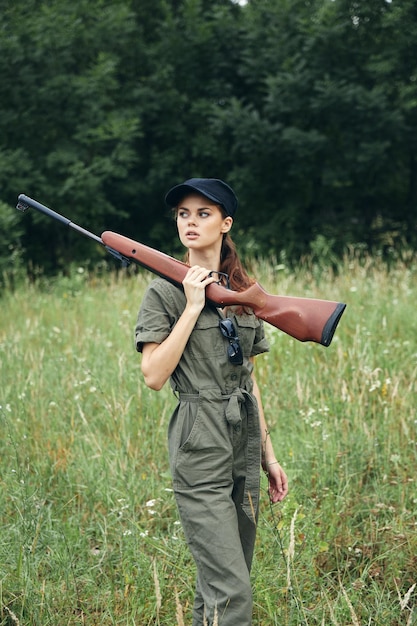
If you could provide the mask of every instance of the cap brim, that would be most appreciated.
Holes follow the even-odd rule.
[[[190,193],[197,193],[211,200],[216,204],[223,206],[223,203],[220,202],[218,198],[200,189],[196,186],[191,185],[183,183],[172,188],[167,194],[165,198],[166,204],[171,207],[176,207],[184,196]]]

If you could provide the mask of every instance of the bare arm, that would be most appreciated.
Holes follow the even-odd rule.
[[[161,344],[155,343],[147,343],[143,345],[141,367],[146,385],[155,390],[160,390],[173,372],[178,364],[193,329],[205,303],[205,287],[214,281],[214,277],[207,277],[208,270],[194,265],[188,271],[183,283],[184,290],[187,300],[186,306],[177,323],[170,334]]]
[[[257,401],[259,410],[262,452],[262,467],[268,476],[269,488],[269,494],[271,502],[275,503],[283,500],[288,492],[288,480],[286,474],[277,460],[273,448],[266,422],[259,388],[254,375],[252,373],[253,387],[253,392]]]

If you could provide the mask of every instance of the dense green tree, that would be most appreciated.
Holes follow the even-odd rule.
[[[230,2],[219,1],[185,0],[166,12],[159,28],[159,38],[148,51],[150,63],[149,74],[141,79],[138,89],[139,96],[144,113],[143,123],[144,135],[137,144],[148,165],[141,178],[138,196],[153,216],[153,225],[149,234],[151,242],[164,247],[172,245],[174,230],[167,228],[167,213],[164,209],[162,193],[172,184],[192,176],[228,177],[230,170],[230,154],[222,152],[222,147],[212,127],[217,115],[227,100],[232,97],[239,85],[239,78],[236,72],[240,52],[238,27],[241,10]]]
[[[235,232],[249,252],[285,254],[294,259],[326,240],[328,248],[340,253],[346,245],[359,243],[377,249],[406,241],[416,247],[417,195],[417,11],[413,0],[252,0],[242,6],[230,0],[92,0],[15,0],[6,2],[0,24],[0,223],[10,224],[4,212],[12,208],[20,191],[29,194],[95,232],[111,228],[171,252],[177,252],[174,228],[170,228],[162,194],[171,184],[189,176],[222,176],[237,189],[241,205]],[[71,259],[96,258],[105,252],[35,213],[19,221],[26,258],[53,270],[63,266]],[[4,237],[3,251],[18,250],[18,231]]]
[[[2,160],[6,162],[6,168],[0,173],[3,198],[14,202],[18,192],[24,192],[46,203],[70,212],[72,219],[82,218],[86,226],[103,224],[104,218],[117,210],[122,212],[125,190],[123,186],[139,158],[133,143],[141,131],[140,116],[134,108],[132,99],[124,95],[122,62],[124,49],[134,37],[134,25],[129,7],[122,3],[114,5],[100,1],[69,3],[64,0],[49,3],[29,0],[11,4],[3,17],[0,57],[0,83],[2,108],[1,137]],[[37,231],[36,238],[27,235],[24,242],[31,254],[40,261],[57,265],[66,240],[67,233],[55,225],[46,223]],[[27,222],[38,221],[38,215],[32,215]],[[117,199],[112,192],[116,183],[118,187]]]
[[[415,72],[415,65],[405,52],[400,61],[395,56],[400,25],[415,24],[410,14],[413,3],[393,4],[380,0],[362,3],[345,1],[271,2],[261,0],[250,5],[252,28],[246,30],[241,73],[253,86],[246,99],[232,102],[228,113],[223,116],[224,125],[233,135],[233,170],[238,178],[250,211],[255,207],[258,221],[254,224],[263,249],[269,245],[274,251],[285,243],[287,249],[300,253],[320,235],[338,243],[339,250],[348,243],[363,242],[370,246],[379,246],[390,243],[400,224],[408,223],[400,210],[411,212],[405,205],[413,205],[415,170],[413,159],[416,130],[412,123],[416,108],[412,106],[413,90],[408,86]],[[393,71],[399,62],[402,68],[396,81]],[[403,48],[410,52],[411,39],[406,38]],[[405,104],[401,92],[408,96]]]

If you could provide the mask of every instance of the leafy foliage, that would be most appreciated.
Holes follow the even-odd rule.
[[[417,79],[415,60],[417,53],[417,13],[413,1],[352,0],[260,0],[241,6],[228,0],[122,0],[116,3],[98,0],[69,3],[64,0],[16,0],[4,9],[0,37],[0,174],[1,201],[12,208],[19,192],[27,193],[95,232],[110,228],[173,253],[178,245],[163,202],[164,193],[171,185],[190,176],[224,177],[237,191],[241,204],[234,233],[243,249],[297,260],[321,237],[332,243],[333,253],[340,255],[347,245],[361,245],[369,249],[387,249],[405,241],[414,246],[417,214]],[[59,270],[71,259],[97,258],[98,252],[88,243],[39,216],[33,215],[22,222],[24,259],[51,271]],[[6,235],[6,247],[16,245],[20,233],[13,231]]]

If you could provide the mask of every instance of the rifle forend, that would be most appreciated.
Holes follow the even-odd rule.
[[[241,292],[232,291],[218,283],[212,283],[206,289],[206,299],[216,306],[242,305],[252,308],[256,316],[302,342],[312,341],[327,347],[330,344],[339,321],[346,307],[343,303],[318,299],[273,295],[267,293],[256,281],[247,289]],[[101,238],[71,221],[65,217],[23,194],[19,194],[17,208],[24,212],[31,207],[59,221],[69,227],[103,245],[106,250],[126,266],[132,261],[140,265],[180,287],[189,268],[188,265],[162,252],[111,231],[105,231]]]

